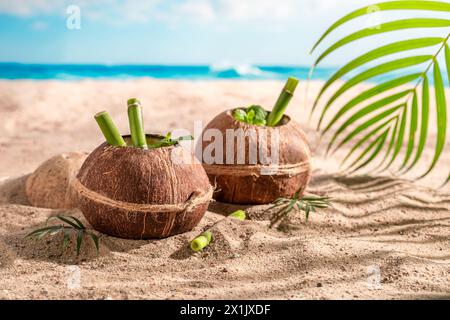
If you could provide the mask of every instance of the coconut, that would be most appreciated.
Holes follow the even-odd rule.
[[[98,231],[117,237],[135,239],[162,238],[188,231],[195,227],[204,215],[212,195],[213,191],[203,167],[199,162],[193,163],[183,161],[183,149],[179,144],[147,150],[133,147],[120,147],[112,146],[105,142],[95,149],[84,162],[77,177],[73,183],[77,204],[92,227]],[[151,136],[147,135],[147,139],[160,138],[159,136]],[[130,137],[125,137],[128,142]]]
[[[236,120],[232,114],[233,110],[228,110],[215,117],[204,129],[201,142],[203,153],[202,161],[211,183],[217,187],[214,197],[217,201],[241,204],[265,204],[270,203],[281,197],[291,197],[298,191],[302,196],[311,178],[311,153],[304,133],[299,124],[285,115],[277,127],[258,126]],[[218,154],[216,149],[212,153],[214,159],[206,159],[205,154],[208,148],[215,144],[220,147],[223,142],[222,155]],[[205,135],[209,129],[215,129],[212,134],[220,132],[223,141],[211,141]],[[240,131],[247,136],[240,147],[237,136]],[[234,139],[227,138],[227,130],[234,134]],[[239,157],[239,151],[244,151],[245,158]],[[256,157],[250,158],[250,149]],[[278,157],[275,157],[276,149],[278,150]],[[276,160],[271,162],[271,157]]]
[[[57,155],[49,159],[42,164],[27,178],[25,186],[27,198],[30,204],[37,207],[56,209],[65,209],[74,207],[71,196],[70,183],[76,176],[83,162],[88,155],[84,153],[71,153],[65,153]]]

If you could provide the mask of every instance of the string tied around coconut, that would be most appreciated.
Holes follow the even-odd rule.
[[[209,202],[214,191],[212,186],[205,192],[199,190],[192,193],[190,197],[185,202],[170,204],[147,204],[133,203],[112,199],[90,189],[86,187],[77,178],[72,181],[72,188],[80,195],[99,203],[119,209],[122,209],[126,211],[135,211],[153,213],[172,213],[170,212],[180,213],[187,212],[200,205]]]
[[[267,175],[274,176],[292,176],[303,173],[309,172],[310,168],[310,161],[306,161],[293,164],[271,165],[256,164],[244,165],[225,165],[203,164],[205,171],[210,175],[222,175],[245,176],[251,176],[258,177]]]

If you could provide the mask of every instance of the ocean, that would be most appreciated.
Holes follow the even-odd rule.
[[[0,79],[22,79],[45,80],[51,79],[58,80],[107,79],[130,79],[144,77],[159,79],[209,80],[229,79],[234,80],[278,80],[285,81],[287,77],[293,76],[303,80],[307,79],[310,69],[305,66],[276,66],[232,65],[225,64],[188,66],[178,65],[113,65],[91,64],[38,64],[4,63],[0,62]],[[375,77],[366,81],[372,83],[380,83],[400,76],[422,71],[419,67],[406,70],[399,70]],[[318,67],[314,71],[312,79],[326,81],[339,69]],[[344,76],[342,80],[348,80],[362,69],[357,69]],[[449,86],[448,78],[444,76],[444,85]],[[429,75],[429,82],[433,85],[433,77]]]
[[[44,80],[48,79],[65,80],[98,79],[126,79],[144,77],[160,79],[212,80],[217,79],[271,80],[284,80],[289,76],[294,76],[300,79],[307,79],[310,67],[281,66],[226,65],[184,66],[160,65],[108,65],[92,64],[88,65],[76,64],[31,64],[9,63],[0,63],[0,79],[29,79]],[[319,68],[314,72],[313,79],[327,80],[337,69],[332,68]]]

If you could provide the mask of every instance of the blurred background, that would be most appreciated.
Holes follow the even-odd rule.
[[[243,79],[283,79],[288,75],[306,78],[309,67],[315,59],[309,53],[314,43],[331,24],[346,13],[376,1],[370,0],[243,0],[99,0],[95,1],[79,0],[0,0],[0,78],[13,79],[22,78],[55,79],[151,77],[156,78],[213,79],[219,78]],[[313,78],[324,79],[329,77],[335,67],[349,60],[349,56],[360,54],[373,44],[373,39],[355,42],[351,47],[339,50],[323,61]],[[391,12],[367,16],[339,29],[316,53],[353,30],[390,20],[400,14]],[[444,16],[440,13],[430,13],[434,17]],[[398,32],[397,38],[402,36],[402,32]]]

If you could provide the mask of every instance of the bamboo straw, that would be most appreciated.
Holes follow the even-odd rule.
[[[275,105],[269,115],[267,121],[267,125],[272,127],[277,125],[281,120],[290,101],[298,84],[299,80],[293,77],[289,77]]]
[[[190,246],[192,250],[197,252],[202,250],[204,248],[210,243],[212,239],[212,235],[211,231],[207,230],[193,240],[191,242]]]
[[[214,226],[228,218],[234,218],[243,221],[247,218],[246,217],[245,211],[241,210],[237,210],[218,222],[212,227],[201,234],[191,241],[190,246],[193,251],[197,252],[203,250],[205,247],[209,245],[213,238],[212,231],[212,230]]]
[[[127,101],[128,109],[128,114],[130,130],[132,142],[133,146],[144,149],[148,149],[146,137],[144,129],[143,120],[143,114],[141,105],[138,99],[132,98]]]
[[[110,145],[117,146],[127,146],[123,138],[120,134],[117,127],[110,116],[105,110],[101,112],[97,113],[94,117],[100,128],[106,140]]]

